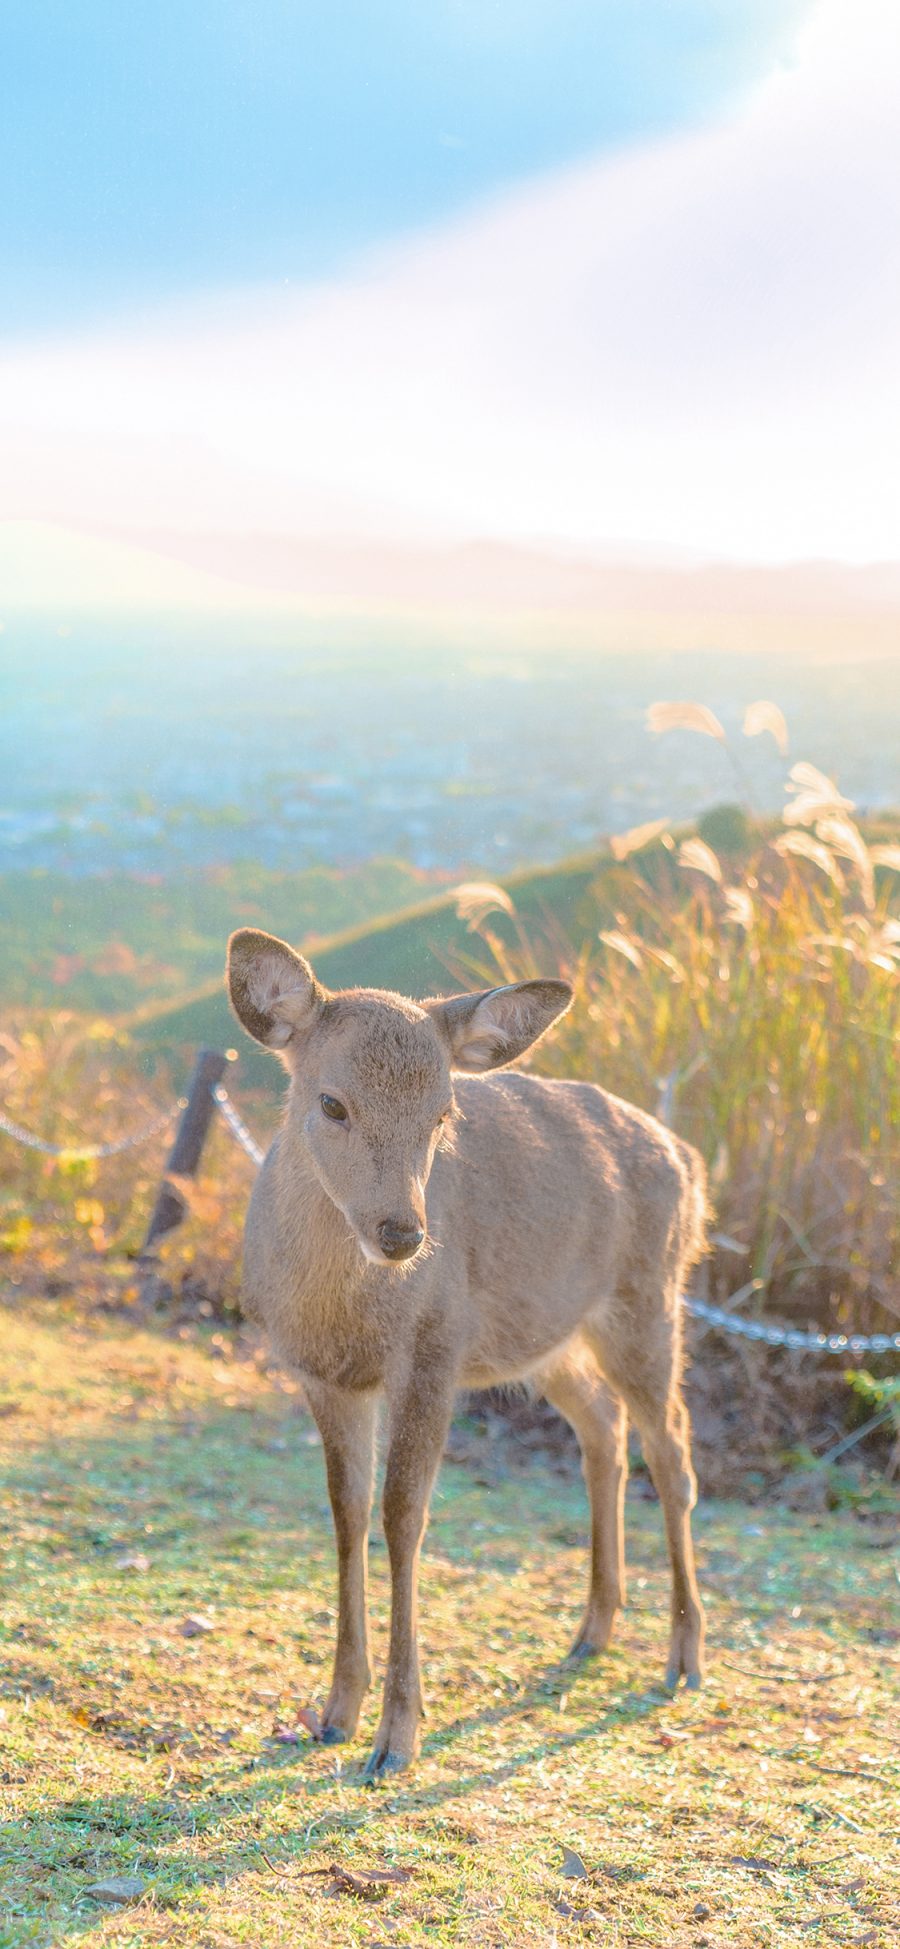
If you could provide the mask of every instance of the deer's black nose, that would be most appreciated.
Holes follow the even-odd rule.
[[[424,1231],[418,1224],[410,1225],[387,1219],[378,1226],[378,1234],[381,1248],[387,1258],[393,1261],[401,1261],[411,1257],[416,1253],[423,1242],[425,1235]]]

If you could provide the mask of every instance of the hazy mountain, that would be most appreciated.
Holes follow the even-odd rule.
[[[0,613],[22,609],[57,613],[136,608],[308,617],[376,625],[408,618],[426,630],[469,629],[499,646],[551,641],[615,650],[737,650],[834,657],[890,656],[900,650],[900,562],[853,566],[827,562],[757,567],[693,561],[661,561],[598,549],[593,555],[486,541],[465,544],[401,543],[304,534],[136,532],[19,522],[0,530]]]

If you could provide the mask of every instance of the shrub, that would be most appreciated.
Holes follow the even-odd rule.
[[[754,825],[744,808],[737,804],[723,804],[712,808],[701,816],[697,823],[697,835],[716,852],[725,856],[746,854],[752,845],[754,837]]]

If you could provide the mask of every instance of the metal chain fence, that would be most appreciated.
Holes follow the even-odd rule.
[[[0,1130],[21,1145],[58,1160],[70,1162],[107,1158],[148,1141],[172,1125],[184,1106],[182,1099],[169,1110],[159,1115],[135,1133],[106,1143],[89,1145],[73,1144],[55,1145],[28,1131],[0,1111]]]
[[[900,1334],[849,1335],[783,1327],[738,1318],[722,1309],[695,1298],[685,1297],[683,1304],[688,1312],[719,1330],[770,1346],[838,1355],[870,1353],[900,1352]]]
[[[257,1166],[263,1164],[265,1153],[256,1142],[227,1093],[223,1086],[218,1085],[213,1088],[213,1096],[226,1124],[239,1145]]]

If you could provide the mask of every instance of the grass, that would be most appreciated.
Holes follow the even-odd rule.
[[[573,934],[558,958],[576,988],[573,1010],[535,1054],[546,1073],[593,1079],[661,1117],[698,1147],[707,1161],[718,1228],[729,1240],[710,1267],[715,1297],[725,1300],[740,1286],[743,1304],[849,1331],[896,1330],[896,1270],[900,1260],[900,953],[900,845],[867,838],[833,783],[805,763],[791,768],[783,823],[756,831],[738,852],[716,851],[700,833],[683,839],[645,827],[612,842],[620,863],[605,883],[613,917],[587,945]],[[548,970],[553,949],[522,924],[513,949],[498,933],[492,913],[477,922],[484,949],[477,980],[510,981]],[[696,706],[658,706],[701,730],[709,717]]]
[[[278,1742],[272,1728],[324,1698],[333,1639],[334,1563],[320,1448],[292,1381],[268,1367],[251,1342],[207,1331],[156,1332],[21,1294],[1,1315],[5,1376],[0,1397],[6,1574],[2,1615],[2,1943],[226,1949],[226,1945],[571,1944],[750,1945],[887,1944],[898,1907],[888,1884],[900,1771],[890,1717],[898,1676],[896,1521],[890,1516],[800,1515],[712,1502],[699,1507],[696,1534],[710,1623],[710,1676],[705,1692],[668,1699],[654,1686],[664,1662],[667,1590],[658,1508],[635,1490],[627,1508],[632,1600],[613,1653],[577,1674],[555,1664],[576,1624],[585,1573],[586,1510],[579,1480],[561,1466],[461,1433],[462,1462],[444,1464],[423,1564],[422,1615],[430,1711],[422,1758],[413,1773],[368,1790],[354,1777],[366,1740],[342,1751]],[[384,1549],[374,1536],[372,1606],[377,1663],[383,1670],[388,1596]],[[136,1877],[144,1893],[122,1907],[104,1908],[86,1891],[108,1875]],[[185,1636],[185,1619],[198,1614],[214,1627]]]
[[[0,943],[0,993],[7,1008],[64,1006],[84,1014],[118,1016],[152,1002],[157,1004],[221,974],[224,941],[235,924],[259,924],[295,939],[312,931],[327,936],[421,897],[423,874],[402,862],[376,859],[346,871],[315,867],[293,872],[266,868],[254,861],[173,870],[168,876],[111,871],[87,876],[38,869],[0,873],[0,909],[5,917]]]

